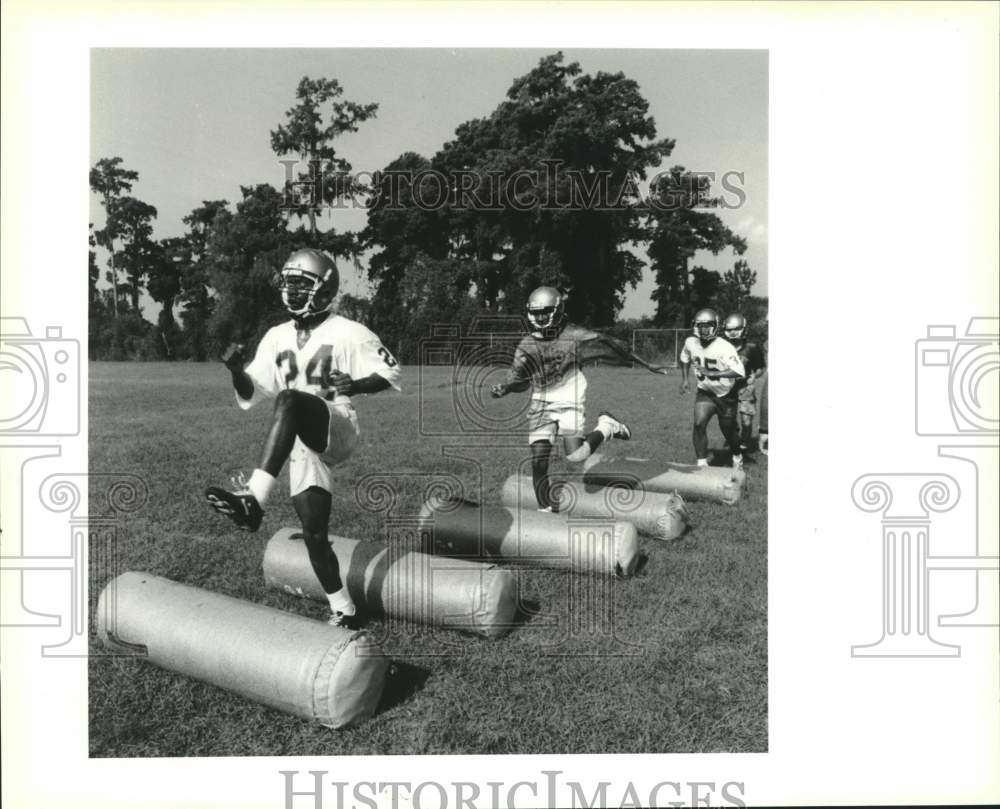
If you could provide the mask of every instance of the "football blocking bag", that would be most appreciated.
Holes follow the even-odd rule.
[[[608,487],[588,486],[567,476],[558,476],[551,480],[551,499],[558,512],[572,518],[602,518],[624,520],[633,524],[640,534],[663,540],[672,540],[682,536],[688,525],[688,513],[683,499],[676,493],[668,494],[618,486]],[[538,508],[531,476],[515,475],[508,476],[502,489],[501,500],[505,506],[523,509]]]
[[[636,527],[627,521],[604,519],[570,519],[564,514],[542,513],[536,509],[485,506],[459,499],[430,500],[421,508],[420,517],[427,543],[435,554],[514,562],[536,567],[567,569],[577,573],[632,576],[638,563],[639,550]]]
[[[145,652],[149,661],[163,668],[218,686],[260,703],[332,728],[354,725],[372,716],[381,697],[390,660],[366,633],[352,631],[144,573],[126,572],[107,584],[97,604],[97,636],[110,649]]]
[[[662,493],[676,492],[686,498],[694,500],[706,500],[732,505],[739,501],[746,478],[745,472],[740,471],[734,474],[731,467],[711,467],[633,459],[617,459],[598,463],[583,474],[583,482],[589,486],[607,486],[616,485]]]
[[[342,578],[355,604],[366,612],[473,633],[492,638],[506,635],[513,625],[516,609],[516,583],[512,573],[490,564],[437,557],[410,550],[397,551],[380,542],[365,542],[331,535],[330,544],[338,560]],[[266,548],[263,563],[264,577],[268,586],[296,595],[326,602],[326,595],[315,575],[300,530],[286,527],[273,535]]]

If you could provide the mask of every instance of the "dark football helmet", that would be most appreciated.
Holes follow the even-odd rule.
[[[329,310],[339,289],[339,273],[333,258],[328,252],[307,248],[295,251],[288,257],[279,274],[279,288],[285,308],[296,321],[309,318]]]

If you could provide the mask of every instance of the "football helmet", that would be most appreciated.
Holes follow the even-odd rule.
[[[323,313],[330,308],[339,289],[339,273],[333,258],[328,252],[307,248],[295,251],[287,259],[280,272],[278,285],[285,308],[294,319],[299,320]]]
[[[743,341],[746,328],[746,318],[741,314],[737,313],[733,313],[726,318],[723,330],[724,335],[728,340]]]
[[[530,295],[527,302],[527,316],[530,323],[537,329],[543,331],[558,328],[561,324],[565,316],[565,296],[557,289],[547,286],[542,286],[535,289]]]
[[[711,341],[717,336],[719,327],[718,316],[714,310],[710,309],[702,309],[696,313],[694,320],[694,331],[696,336],[703,341]]]

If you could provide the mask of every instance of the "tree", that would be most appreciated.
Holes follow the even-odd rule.
[[[104,230],[110,240],[118,239],[122,245],[118,262],[126,277],[126,281],[119,290],[131,298],[131,309],[139,311],[139,299],[144,279],[148,273],[150,265],[157,260],[156,252],[157,248],[152,238],[152,221],[157,215],[156,208],[131,196],[125,196],[113,200],[108,210],[107,224]],[[111,274],[117,274],[116,270]]]
[[[726,271],[722,276],[717,305],[723,313],[742,312],[751,296],[752,288],[756,283],[757,275],[745,260],[739,258],[731,269]]]
[[[151,256],[147,289],[151,297],[163,305],[157,320],[157,326],[166,356],[172,359],[176,354],[175,345],[179,339],[178,328],[173,313],[175,302],[180,294],[185,270],[191,264],[190,245],[185,237],[171,237],[156,244]]]
[[[269,184],[241,188],[243,199],[236,204],[236,214],[226,210],[218,215],[208,237],[206,250],[209,284],[217,292],[216,301],[209,324],[210,348],[217,352],[233,341],[249,342],[261,324],[272,325],[279,321],[272,281],[289,237],[283,214],[283,195]]]
[[[121,167],[123,161],[122,157],[101,158],[89,172],[89,182],[91,191],[99,195],[107,216],[110,217],[113,204],[126,192],[131,191],[133,182],[138,179],[138,173]],[[118,317],[118,306],[117,271],[114,241],[117,234],[107,226],[95,233],[97,243],[109,251],[110,276],[113,287],[113,304],[115,317]]]
[[[739,256],[746,250],[746,242],[730,230],[717,215],[704,209],[718,206],[719,199],[711,197],[710,179],[704,175],[688,172],[681,166],[676,166],[654,179],[650,188],[650,202],[647,213],[648,253],[655,273],[656,287],[651,296],[657,306],[654,321],[660,326],[689,323],[694,311],[709,302],[715,294],[721,281],[717,273],[708,274],[702,267],[696,276],[689,264],[700,250],[717,255],[725,249],[731,249]]]
[[[642,262],[623,246],[642,237],[639,184],[648,169],[658,165],[673,150],[673,140],[656,140],[656,127],[636,82],[619,73],[583,74],[578,63],[563,64],[562,52],[544,57],[536,68],[513,82],[505,99],[489,117],[461,124],[454,138],[432,160],[433,167],[456,182],[470,180],[499,204],[494,206],[451,205],[449,224],[456,257],[479,261],[477,290],[485,306],[518,309],[532,288],[545,282],[569,290],[569,314],[575,319],[598,327],[610,324],[621,307],[626,284],[634,287],[641,276]],[[530,181],[517,183],[518,175]]]
[[[228,216],[228,202],[224,200],[207,200],[182,219],[188,229],[183,238],[186,243],[186,252],[180,251],[180,291],[177,299],[181,306],[180,318],[183,326],[186,349],[191,359],[203,362],[208,356],[208,326],[216,301],[211,290],[207,246],[213,228],[219,218]]]
[[[272,150],[279,156],[296,155],[308,168],[297,174],[298,183],[287,181],[285,190],[290,206],[299,217],[308,216],[309,233],[316,233],[316,213],[337,200],[353,194],[357,190],[350,176],[351,164],[337,154],[333,144],[340,135],[358,130],[358,125],[377,114],[378,104],[362,104],[340,99],[344,91],[336,79],[302,77],[296,90],[297,104],[286,112],[286,125],[280,125],[270,133]],[[324,121],[324,108],[327,104],[328,110]],[[294,193],[296,184],[301,193]]]

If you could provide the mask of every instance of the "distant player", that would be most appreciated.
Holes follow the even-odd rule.
[[[552,287],[542,286],[532,291],[527,304],[527,317],[533,329],[517,346],[506,380],[490,388],[492,396],[499,398],[513,392],[532,390],[529,414],[529,441],[532,459],[532,477],[539,511],[552,511],[550,492],[549,469],[554,440],[560,435],[567,462],[583,463],[608,439],[628,440],[632,433],[626,424],[608,412],[599,413],[595,430],[584,434],[584,415],[587,381],[582,371],[583,362],[605,359],[616,363],[635,362],[655,373],[665,373],[664,369],[652,366],[636,356],[620,341],[566,322],[564,294]]]
[[[760,394],[759,443],[759,447],[762,454],[768,455],[769,451],[768,390],[769,377],[770,373],[767,367],[768,347],[768,341],[765,340],[763,348],[765,367],[761,383]]]
[[[698,466],[708,466],[708,447],[707,426],[713,415],[717,415],[720,428],[732,453],[733,474],[743,468],[738,419],[738,393],[737,382],[745,378],[743,363],[733,345],[718,335],[719,323],[717,314],[712,309],[702,309],[694,316],[694,334],[686,339],[680,355],[682,377],[681,394],[688,392],[690,368],[693,364],[698,382],[694,410],[693,442]]]
[[[729,314],[725,322],[723,332],[725,337],[736,349],[743,364],[746,377],[736,382],[740,428],[740,448],[743,455],[748,455],[754,419],[757,412],[756,381],[764,371],[764,356],[759,346],[746,338],[747,323],[745,317],[739,313]]]
[[[205,490],[209,504],[244,530],[257,531],[263,517],[263,509],[285,461],[289,460],[290,496],[301,523],[311,565],[330,602],[332,625],[353,627],[356,610],[342,579],[337,559],[328,540],[333,485],[331,467],[350,457],[359,440],[358,420],[350,396],[363,393],[375,393],[396,386],[400,367],[376,336],[363,325],[330,312],[340,284],[335,261],[326,253],[311,248],[292,252],[280,272],[281,297],[292,319],[267,331],[251,363],[244,368],[243,345],[231,346],[223,360],[230,371],[238,405],[246,410],[264,398],[274,398],[273,418],[258,465],[248,480],[238,480],[239,490],[232,492],[214,486]]]

